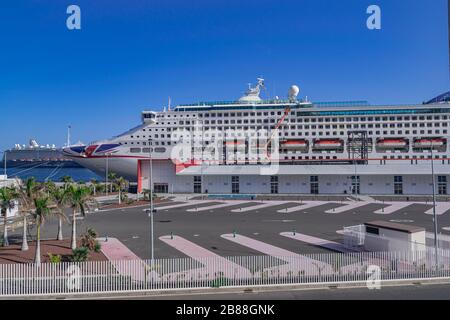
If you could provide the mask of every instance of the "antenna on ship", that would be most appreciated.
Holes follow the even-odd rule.
[[[171,98],[169,95],[168,100],[168,111],[171,111]]]
[[[67,147],[70,147],[70,140],[71,136],[70,138],[71,132],[71,125],[68,125],[67,138]]]

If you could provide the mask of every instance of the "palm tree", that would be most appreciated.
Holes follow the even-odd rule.
[[[71,248],[75,250],[77,245],[76,240],[76,212],[78,211],[84,216],[86,215],[86,211],[90,210],[91,206],[95,201],[92,196],[89,188],[81,186],[74,185],[70,185],[68,190],[69,192],[68,203],[72,210],[72,231]]]
[[[74,182],[75,181],[71,178],[73,177],[68,176],[64,176],[61,178],[61,182],[65,183],[64,184],[64,189],[67,189],[68,186]]]
[[[117,177],[117,174],[113,172],[109,172],[108,175],[108,180],[111,182],[115,181]],[[112,194],[112,184],[110,184],[110,191]]]
[[[93,195],[95,198],[96,194],[98,182],[97,179],[94,178],[90,180],[91,184],[93,188]]]
[[[58,212],[58,229],[57,240],[62,241],[63,239],[62,229],[63,219],[67,221],[67,217],[65,215],[64,211],[67,205],[69,196],[69,190],[67,189],[58,188],[51,190],[50,195],[55,204],[56,208]]]
[[[125,179],[122,177],[120,177],[115,180],[115,183],[118,189],[119,193],[119,204],[121,204],[122,198],[122,190],[127,186],[129,182]]]
[[[7,229],[7,214],[8,210],[11,210],[15,208],[15,200],[17,197],[17,192],[15,188],[13,187],[5,187],[1,189],[0,190],[0,203],[1,213],[3,217],[3,225],[4,229],[3,234],[3,246],[9,246],[8,236]]]
[[[24,185],[19,183],[20,187],[18,189],[19,201],[20,205],[19,212],[23,219],[23,233],[22,237],[23,237],[21,250],[26,251],[29,249],[27,241],[27,225],[28,227],[27,217],[34,209],[34,200],[38,195],[40,191],[40,186],[36,182],[34,178],[29,178]]]
[[[36,223],[37,228],[36,241],[35,264],[39,267],[41,263],[40,239],[41,227],[45,221],[46,217],[50,215],[51,211],[48,197],[39,197],[34,199],[34,205],[35,209],[32,213]]]

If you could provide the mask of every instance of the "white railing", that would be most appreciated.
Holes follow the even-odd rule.
[[[450,277],[450,251],[439,250],[437,269],[433,249],[412,252],[372,252],[315,254],[301,255],[290,257],[258,256],[224,257],[196,259],[186,258],[149,260],[85,262],[75,263],[65,262],[57,264],[46,263],[38,267],[32,264],[10,264],[0,265],[0,297],[11,296],[87,294],[150,291],[158,290],[222,287],[237,287],[269,285],[363,282],[370,276],[367,271],[370,266],[378,266],[380,271],[380,280],[395,280],[418,279],[441,277]]]

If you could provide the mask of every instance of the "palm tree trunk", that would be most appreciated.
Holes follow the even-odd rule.
[[[29,247],[27,241],[27,219],[26,214],[24,214],[23,219],[23,238],[22,242],[21,251],[28,251]]]
[[[36,246],[35,259],[35,263],[38,268],[41,264],[40,239],[40,223],[38,223],[37,226],[37,235]]]
[[[57,239],[58,241],[62,241],[63,240],[62,227],[62,217],[59,217],[58,222],[58,232]]]
[[[121,190],[119,187],[119,206],[121,203]]]
[[[4,226],[3,237],[3,245],[4,247],[9,246],[8,236],[7,223],[7,212],[5,209],[3,216],[4,220],[3,222]]]
[[[76,240],[76,224],[75,209],[73,209],[72,218],[72,233],[71,246],[72,250],[76,249],[77,245]]]

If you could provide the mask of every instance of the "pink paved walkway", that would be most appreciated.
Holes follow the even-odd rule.
[[[301,211],[318,206],[329,203],[331,202],[321,201],[306,201],[301,204],[301,205],[284,209],[279,210],[276,212],[283,213],[290,213],[294,212]]]
[[[339,243],[307,235],[299,233],[293,234],[293,232],[283,232],[279,235],[300,241],[317,246],[318,246],[331,250],[344,253],[352,252],[356,252],[354,250],[350,249]]]
[[[345,205],[337,208],[335,208],[325,211],[327,213],[341,213],[355,209],[369,204],[371,203],[364,201],[353,201],[351,202],[344,202]]]
[[[405,208],[413,204],[415,204],[411,202],[385,202],[384,204],[388,205],[388,207],[374,211],[374,213],[379,214],[391,214],[397,211]]]
[[[228,202],[214,205],[210,206],[202,207],[198,208],[194,208],[186,210],[186,211],[191,212],[199,212],[212,210],[216,209],[223,208],[231,206],[238,205],[245,203],[247,203],[250,201],[238,201],[234,200]]]
[[[146,263],[137,256],[132,251],[116,238],[109,238],[106,242],[104,237],[98,239],[101,245],[101,250],[119,273],[125,276],[130,276],[134,280],[142,281],[147,280],[154,280],[159,278],[156,272],[150,270]]]
[[[307,257],[260,241],[238,234],[234,238],[233,234],[225,234],[220,237],[225,239],[247,247],[288,263],[283,265],[263,270],[270,272],[277,271],[284,273],[291,271],[297,272],[303,270],[306,275],[316,275],[319,269],[323,272],[331,272],[332,268],[329,264],[313,259]]]
[[[436,215],[441,215],[445,213],[446,211],[450,210],[450,202],[436,202]],[[433,214],[433,208],[428,209],[430,210],[425,211],[426,214],[431,215]],[[431,205],[434,203],[430,202],[427,204]]]
[[[248,269],[245,268],[202,247],[179,236],[174,236],[172,240],[170,236],[161,236],[159,239],[168,245],[183,253],[203,265],[201,268],[188,270],[185,272],[186,276],[190,276],[200,274],[209,274],[209,279],[215,279],[220,271],[225,275],[223,276],[232,278],[237,277],[248,277],[251,275]]]

